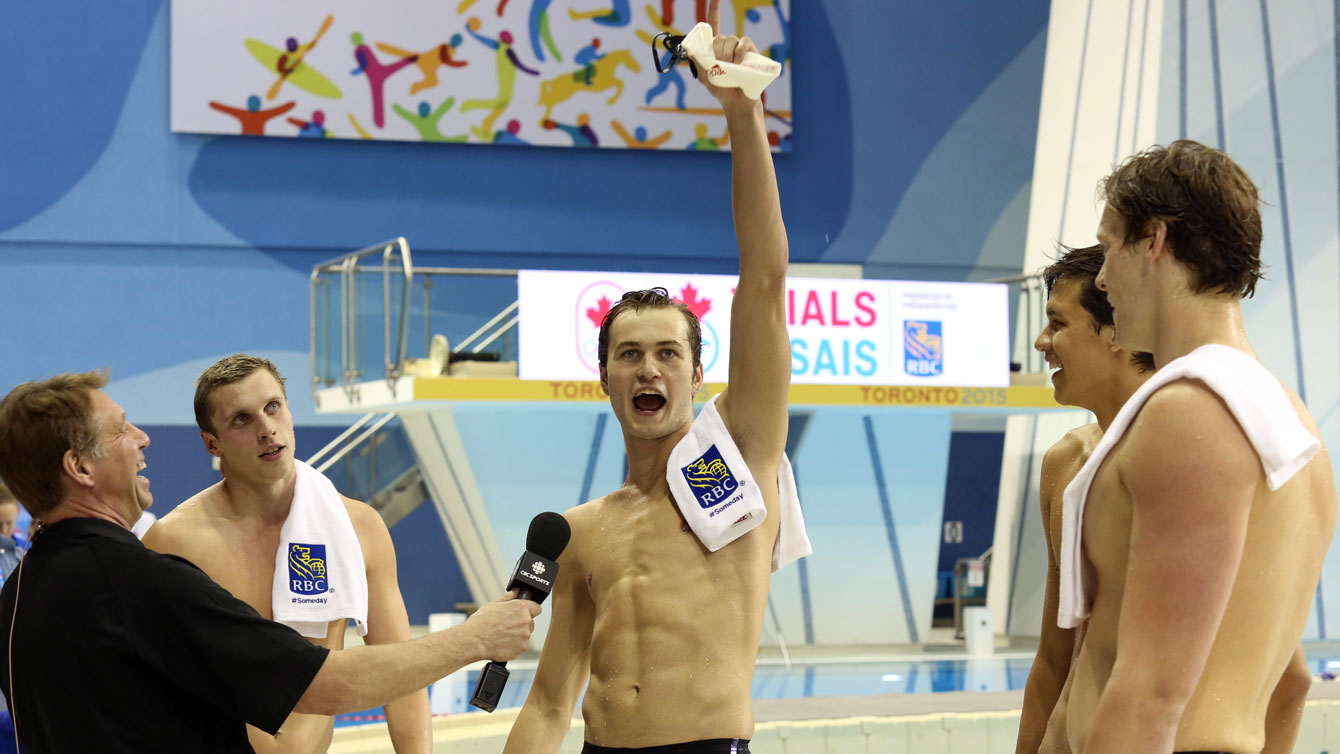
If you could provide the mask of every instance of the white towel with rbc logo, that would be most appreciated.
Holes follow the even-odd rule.
[[[303,462],[295,459],[296,484],[289,514],[281,530],[280,543],[276,553],[272,597],[272,619],[295,629],[306,638],[326,638],[329,622],[341,619],[354,619],[360,636],[367,634],[368,592],[365,565],[359,542],[343,500],[333,484],[322,474]]]
[[[767,515],[763,496],[715,407],[719,393],[704,406],[688,432],[671,453],[667,467],[667,479],[673,499],[693,532],[709,551],[715,552],[761,524]],[[812,548],[807,536],[793,472],[789,459],[783,454],[778,470],[778,487],[780,518],[779,533],[773,549],[772,572],[802,557],[812,554]]]

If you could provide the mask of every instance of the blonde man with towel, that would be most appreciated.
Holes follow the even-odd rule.
[[[1119,752],[1260,752],[1265,744],[1272,695],[1296,654],[1337,517],[1332,466],[1305,405],[1257,360],[1245,335],[1239,299],[1252,293],[1260,275],[1261,227],[1257,189],[1238,165],[1218,151],[1187,140],[1137,153],[1101,184],[1106,205],[1097,234],[1106,256],[1097,282],[1113,306],[1118,345],[1152,353],[1160,370],[1128,400],[1064,494],[1058,624],[1062,628],[1084,627],[1065,699],[1066,739],[1076,754]]]
[[[223,480],[183,502],[149,530],[143,541],[149,548],[187,558],[235,596],[252,606],[263,616],[291,626],[316,644],[337,650],[344,646],[346,620],[352,618],[368,645],[409,640],[409,623],[398,586],[394,548],[387,528],[377,512],[364,503],[341,496],[325,477],[295,458],[294,428],[281,375],[269,360],[240,354],[220,360],[197,379],[195,413],[206,449],[220,459]],[[305,754],[328,749],[334,727],[332,717],[294,713],[275,737],[249,726],[251,744],[259,754],[270,752]],[[431,723],[426,689],[385,705],[389,732],[397,754],[431,752]]]
[[[629,475],[621,488],[564,513],[573,530],[553,592],[552,620],[532,689],[503,750],[509,754],[551,754],[559,748],[584,685],[585,752],[638,752],[650,748],[666,754],[745,754],[754,726],[749,694],[772,568],[808,551],[807,541],[778,539],[789,477],[780,480],[788,425],[787,399],[791,372],[784,308],[788,248],[761,104],[735,90],[710,87],[724,108],[732,143],[732,197],[740,260],[739,284],[732,303],[729,386],[694,420],[693,397],[703,383],[698,323],[692,314],[660,290],[629,293],[606,315],[598,343],[601,381],[624,433]],[[716,58],[739,61],[754,46],[746,39],[715,37]],[[690,479],[700,494],[675,496],[676,480]],[[708,14],[715,30],[719,3],[713,1]],[[693,511],[728,511],[719,517],[693,516]],[[798,507],[790,520],[799,525]]]

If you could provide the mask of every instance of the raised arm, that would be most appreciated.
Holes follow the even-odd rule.
[[[283,114],[293,109],[296,105],[296,100],[270,109],[260,111],[260,114],[273,117]]]
[[[518,69],[530,75],[536,76],[540,73],[538,70],[530,69],[521,63],[513,48],[509,47],[506,54],[510,62]]]
[[[611,119],[611,126],[612,128],[628,146],[633,147],[639,143],[633,137],[617,119]]]
[[[659,147],[671,138],[673,131],[667,130],[656,137],[647,139],[645,144],[651,147]]]
[[[1047,566],[1039,646],[1026,683],[1015,754],[1037,754],[1068,673],[1073,652],[1075,630],[1061,629],[1057,623],[1059,596],[1059,571],[1051,523],[1053,518],[1059,519],[1062,492],[1067,482],[1065,471],[1074,467],[1073,456],[1081,449],[1069,434],[1046,452],[1041,466],[1040,485],[1041,518],[1047,550]]]
[[[383,42],[376,42],[375,47],[380,51],[389,55],[400,58],[408,58],[417,54],[411,51]]]
[[[559,559],[560,569],[551,597],[551,621],[532,687],[506,742],[503,754],[551,754],[557,751],[569,727],[577,701],[590,675],[591,644],[595,609],[576,560],[580,553],[580,543],[574,540]]]
[[[388,530],[380,515],[366,504],[345,498],[346,507],[354,524],[364,556],[369,598],[366,643],[373,645],[402,642],[411,639],[410,625],[398,584],[396,560],[393,544]],[[428,754],[432,749],[431,715],[427,690],[422,688],[385,705],[389,734],[396,754]]]
[[[230,106],[214,101],[209,101],[209,107],[235,117],[241,117],[249,112],[247,110]]]
[[[732,147],[732,204],[740,261],[739,282],[732,303],[729,387],[717,403],[725,423],[748,463],[775,464],[784,449],[788,419],[786,406],[791,376],[790,344],[785,321],[784,301],[788,258],[788,245],[761,101],[748,99],[738,88],[717,88],[708,82],[711,73],[702,70],[701,77],[710,92],[720,101],[726,116]],[[758,51],[750,39],[715,35],[714,49],[717,59],[740,63],[746,52]],[[714,34],[719,27],[720,0],[711,0],[707,12]]]
[[[448,97],[430,114],[430,119],[435,122],[441,118],[455,103],[455,97]]]
[[[1097,706],[1084,751],[1088,754],[1141,751],[1172,751],[1181,716],[1198,683],[1228,603],[1245,544],[1250,507],[1261,473],[1260,463],[1242,431],[1218,397],[1198,382],[1179,381],[1159,390],[1150,399],[1123,441],[1119,479],[1130,495],[1132,521],[1127,571],[1118,627],[1116,659]]]
[[[466,31],[477,40],[491,49],[496,50],[499,45],[499,41],[481,35],[467,24]]]

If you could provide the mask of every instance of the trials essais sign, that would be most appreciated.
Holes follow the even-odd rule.
[[[793,383],[1002,387],[1009,385],[1007,290],[1003,284],[788,278],[785,301]],[[657,273],[525,271],[519,272],[519,369],[522,380],[593,380],[599,377],[597,341],[602,318],[626,291],[662,287],[699,317],[703,336],[702,360],[706,382],[728,382],[731,301],[738,278],[734,276]]]

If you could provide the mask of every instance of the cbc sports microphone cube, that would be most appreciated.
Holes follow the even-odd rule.
[[[554,561],[527,550],[521,557],[514,568],[511,579],[507,587],[508,591],[517,590],[519,597],[541,603],[547,598],[552,591],[553,581],[557,575],[560,566]]]

